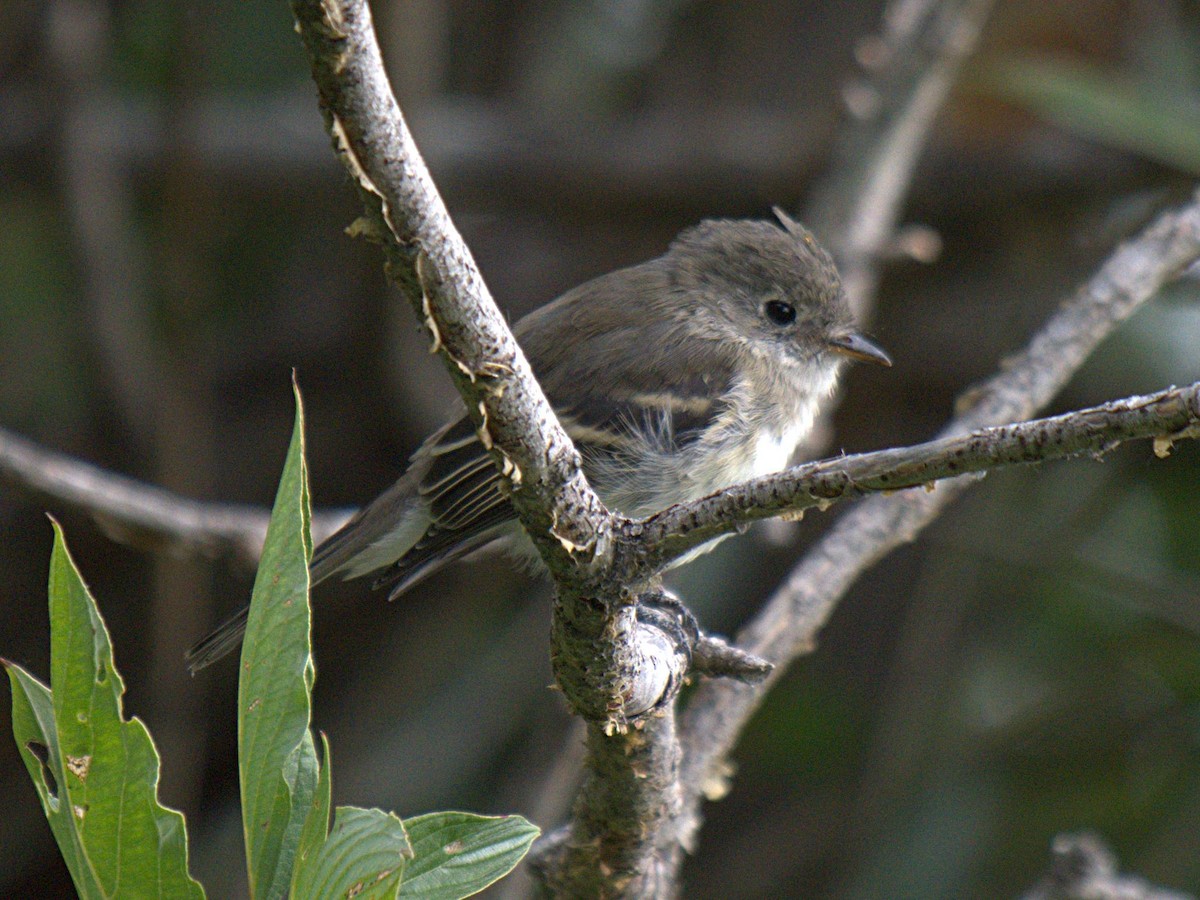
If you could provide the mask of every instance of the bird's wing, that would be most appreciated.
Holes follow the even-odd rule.
[[[471,422],[465,415],[433,435],[414,456],[406,473],[315,549],[309,568],[313,586],[337,573],[349,578],[379,572],[375,587],[387,586],[392,599],[438,567],[490,541],[499,528],[515,516],[500,488],[499,474],[479,441]],[[247,608],[243,608],[190,650],[185,657],[193,674],[235,649],[241,641],[247,622]]]
[[[412,546],[381,573],[373,584],[375,588],[388,587],[391,600],[441,566],[474,550],[494,539],[501,528],[516,517],[503,487],[501,475],[480,440],[472,422],[464,415],[422,448],[417,457],[424,470],[416,491],[428,514],[428,527]]]
[[[725,399],[734,383],[735,361],[731,348],[717,341],[683,340],[681,320],[660,305],[673,289],[670,272],[660,259],[584,283],[516,324],[516,333],[542,386],[583,455],[586,471],[604,500],[631,514],[654,505],[662,491],[662,473],[647,465],[646,445],[630,439],[634,433],[652,436],[651,454],[667,458],[696,440],[727,408]],[[516,518],[495,465],[482,445],[471,421],[464,415],[437,433],[418,451],[405,475],[314,551],[310,570],[314,584],[338,572],[348,577],[378,572],[375,587],[388,587],[391,599],[442,565],[492,541]],[[246,625],[244,610],[189,652],[189,664],[194,672],[235,648]],[[604,476],[622,472],[639,474],[623,494],[614,493]]]
[[[651,435],[654,453],[670,455],[695,440],[721,412],[734,379],[735,356],[724,341],[684,339],[693,333],[670,296],[675,289],[670,268],[660,259],[595,278],[521,320],[514,330],[543,389],[581,451],[589,476],[598,474],[601,466],[636,467],[646,461],[646,449],[631,439],[634,434]],[[436,437],[417,455],[428,464],[420,478],[419,495],[428,506],[430,525],[418,541],[378,581],[391,587],[393,597],[441,563],[467,553],[496,536],[497,530],[515,517],[496,466],[481,444],[472,423],[465,416]],[[606,500],[604,478],[593,484]]]
[[[737,349],[726,341],[698,335],[689,306],[679,301],[670,266],[661,258],[591,280],[524,318],[514,329],[543,388],[577,443],[593,444],[619,453],[628,449],[630,432],[648,433],[662,439],[664,452],[672,452],[695,440],[723,410],[737,370]]]

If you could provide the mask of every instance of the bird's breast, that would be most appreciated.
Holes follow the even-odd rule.
[[[744,475],[745,479],[756,477],[779,471],[787,466],[796,447],[812,427],[813,415],[809,413],[803,421],[791,423],[791,427],[782,430],[766,427],[760,430],[748,455],[749,464]]]

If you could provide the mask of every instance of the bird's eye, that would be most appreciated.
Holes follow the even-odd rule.
[[[779,300],[771,300],[764,305],[764,312],[769,321],[778,326],[786,326],[792,324],[796,318],[796,309],[792,304]]]

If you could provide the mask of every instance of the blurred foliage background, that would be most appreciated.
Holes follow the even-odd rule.
[[[405,304],[386,287],[377,250],[342,235],[357,213],[355,194],[330,149],[285,3],[6,0],[0,67],[0,425],[113,470],[201,499],[270,504],[291,425],[290,369],[306,393],[312,490],[319,508],[355,506],[385,487],[454,397]],[[865,577],[841,606],[816,650],[789,673],[744,737],[732,795],[714,805],[687,875],[687,897],[946,898],[1016,896],[1040,876],[1055,833],[1093,827],[1112,842],[1125,867],[1164,885],[1200,892],[1200,450],[1185,443],[1166,461],[1139,444],[1106,457],[992,475],[918,541]],[[799,210],[824,173],[860,41],[879,27],[882,2],[623,0],[491,2],[379,0],[374,9],[397,93],[449,206],[499,301],[514,318],[592,275],[659,254],[677,230],[706,216],[767,216],[772,203]],[[954,395],[999,366],[1124,236],[1189,191],[1200,168],[1200,8],[1182,0],[1006,0],[997,9],[920,162],[904,219],[935,228],[944,246],[935,263],[896,262],[886,270],[872,332],[897,360],[895,369],[849,374],[831,451],[872,449],[927,439],[950,414]],[[318,591],[316,721],[338,753],[335,800],[417,813],[436,807],[522,813],[548,829],[561,820],[574,788],[580,737],[548,683],[548,588],[489,557],[445,571],[393,606],[355,582]],[[215,898],[243,894],[234,750],[235,663],[187,677],[182,652],[248,595],[252,573],[238,560],[176,558],[131,535],[116,543],[87,514],[0,482],[0,653],[42,674],[49,670],[45,575],[51,543],[46,506],[63,519],[74,553],[110,624],[131,712],[146,720],[164,757],[161,796],[188,814],[194,871]],[[1200,378],[1200,308],[1195,280],[1186,280],[1120,330],[1055,404],[1061,410]],[[754,531],[678,573],[675,585],[712,630],[735,631],[836,512]],[[0,896],[70,896],[69,882],[12,741],[0,740]]]

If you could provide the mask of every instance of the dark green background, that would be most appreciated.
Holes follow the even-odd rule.
[[[291,369],[306,394],[312,491],[319,508],[357,505],[384,487],[447,408],[454,394],[405,305],[385,284],[378,251],[341,233],[358,213],[354,191],[327,144],[299,43],[284,3],[9,0],[0,54],[0,425],[105,467],[199,498],[269,504],[292,424]],[[1056,832],[1094,827],[1112,842],[1125,867],[1170,887],[1200,892],[1200,451],[1189,443],[1162,462],[1143,443],[1106,457],[991,475],[915,544],[890,557],[853,589],[810,655],[785,678],[744,736],[732,795],[714,806],[687,874],[686,897],[948,898],[1016,896],[1039,877]],[[826,171],[858,40],[878,27],[880,2],[473,3],[423,0],[375,7],[396,90],[437,180],[497,299],[514,318],[591,275],[661,253],[675,231],[708,215],[765,216],[774,203],[799,211]],[[928,438],[950,414],[953,397],[1014,351],[1123,236],[1190,190],[1200,76],[1194,3],[1002,3],[922,157],[904,217],[939,231],[945,248],[935,265],[890,264],[870,331],[896,358],[892,371],[856,369],[847,378],[832,451],[874,449]],[[445,571],[393,606],[357,582],[318,591],[316,725],[329,734],[337,761],[334,801],[392,808],[406,816],[441,807],[521,813],[549,829],[570,799],[579,739],[549,683],[547,589],[488,557]],[[215,898],[244,892],[234,757],[234,663],[188,678],[181,653],[248,593],[252,572],[238,560],[173,558],[139,540],[114,542],[86,515],[7,483],[0,484],[0,653],[43,675],[49,670],[45,580],[54,511],[111,627],[130,712],[146,720],[164,757],[161,796],[188,814],[194,871]],[[1200,378],[1200,307],[1193,281],[1154,301],[1107,343],[1054,406],[1058,411]],[[679,573],[675,583],[709,628],[732,633],[836,512],[754,531]],[[58,896],[71,888],[12,742],[0,740],[0,896]],[[1128,98],[1132,114],[1089,129],[1087,90]],[[1036,58],[1052,99],[1000,76]],[[1065,66],[1085,66],[1091,82],[1063,93]]]

